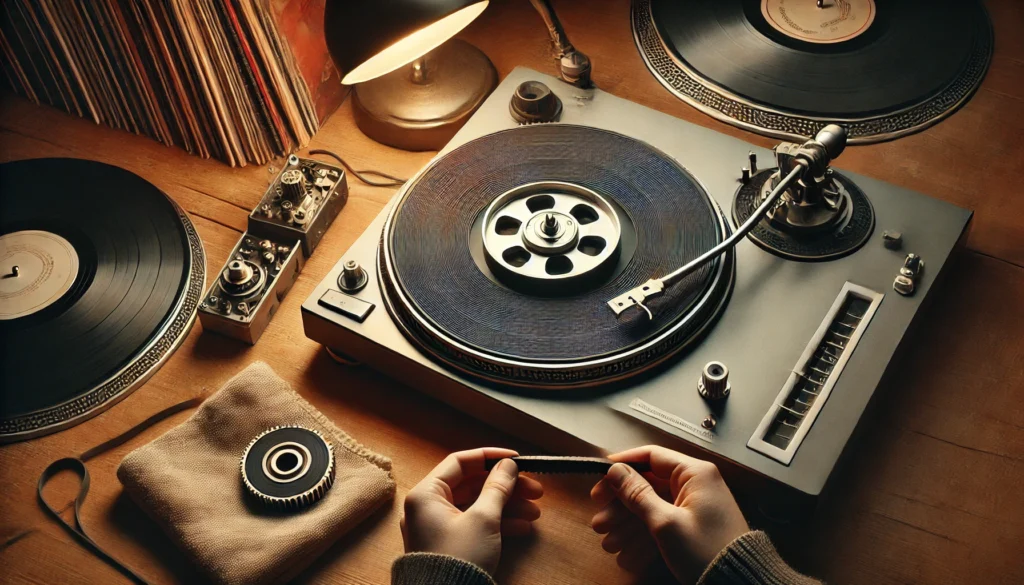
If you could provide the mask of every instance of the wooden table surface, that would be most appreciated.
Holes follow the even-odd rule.
[[[923,320],[899,374],[880,391],[883,397],[834,492],[819,510],[810,526],[780,543],[790,561],[806,572],[843,584],[1024,583],[1024,260],[1024,4],[1018,0],[988,1],[996,32],[996,49],[990,72],[978,94],[955,116],[924,132],[889,143],[848,149],[836,166],[920,191],[977,211],[968,244]],[[403,496],[445,453],[484,444],[531,448],[373,371],[338,366],[302,332],[299,305],[393,194],[391,189],[371,188],[350,179],[351,197],[258,344],[251,348],[195,327],[181,348],[147,384],[106,413],[62,433],[0,448],[0,581],[23,583],[118,582],[124,580],[44,515],[35,501],[35,484],[42,469],[54,459],[78,453],[130,427],[165,406],[214,389],[254,360],[265,360],[301,394],[358,440],[392,458],[399,492],[392,505],[343,538],[302,575],[299,581],[325,583],[385,583],[392,560],[403,551],[398,522]],[[207,249],[207,278],[213,280],[273,174],[265,166],[234,169],[4,94],[0,103],[0,160],[56,156],[87,158],[124,167],[156,185],[190,212]],[[498,579],[504,583],[633,583],[599,547],[600,538],[588,528],[594,509],[586,495],[592,478],[545,477],[547,491],[536,537],[507,546]],[[628,0],[562,0],[557,3],[572,41],[594,59],[594,80],[602,90],[766,147],[776,142],[715,122],[673,98],[645,69],[631,38]],[[82,515],[97,540],[154,582],[194,582],[202,579],[169,540],[123,493],[114,472],[122,456],[184,420],[183,413],[89,463],[93,487]],[[544,28],[526,0],[498,0],[462,35],[489,54],[502,77],[518,64],[554,73]],[[326,124],[310,146],[335,150],[359,168],[375,168],[410,177],[433,153],[405,153],[371,142],[354,127],[349,103]],[[66,473],[47,490],[51,502],[71,502],[77,483]]]

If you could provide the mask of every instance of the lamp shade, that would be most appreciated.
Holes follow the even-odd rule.
[[[325,9],[325,37],[332,59],[342,74],[342,83],[351,84],[364,82],[395,70],[419,58],[442,44],[465,27],[487,7],[489,0],[328,0]]]

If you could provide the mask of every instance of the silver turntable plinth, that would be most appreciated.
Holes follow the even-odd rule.
[[[825,489],[887,370],[899,368],[898,352],[968,226],[972,212],[867,177],[837,170],[845,184],[853,184],[869,200],[875,216],[868,242],[843,256],[815,262],[769,251],[765,233],[756,241],[746,238],[735,247],[735,277],[723,311],[684,350],[645,373],[608,385],[567,390],[542,390],[486,382],[432,358],[417,348],[400,326],[382,285],[377,254],[382,231],[404,190],[398,193],[301,306],[305,333],[338,354],[381,371],[549,452],[594,456],[653,442],[715,460],[736,490],[767,497],[792,496],[802,503],[816,499]],[[518,126],[509,113],[509,100],[520,83],[539,80],[565,104],[558,124],[585,126],[625,134],[667,154],[701,183],[721,210],[732,210],[734,198],[752,173],[739,170],[755,157],[768,166],[772,152],[657,112],[598,90],[583,90],[526,68],[514,70],[438,157],[476,138]],[[560,241],[566,214],[550,219],[523,211],[521,221],[538,223],[523,246],[536,255]],[[368,274],[367,286],[347,294],[339,283],[345,263],[354,261]],[[912,294],[905,295],[893,289],[910,252],[915,254]],[[902,232],[902,247],[883,241],[882,231]],[[500,267],[514,272],[515,262]]]

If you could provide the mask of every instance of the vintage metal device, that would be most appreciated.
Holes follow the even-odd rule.
[[[283,168],[249,216],[247,229],[229,256],[217,279],[207,292],[199,308],[199,317],[204,329],[214,331],[254,344],[262,334],[283,298],[294,282],[306,260],[314,251],[327,229],[347,201],[348,189],[345,171],[341,168],[316,160],[290,155]]]
[[[898,354],[969,224],[971,212],[914,192],[833,167],[848,138],[842,127],[828,127],[811,137],[769,151],[592,89],[582,89],[528,69],[515,69],[438,157],[407,183],[302,304],[304,332],[342,360],[367,364],[551,452],[596,456],[644,444],[657,443],[716,461],[737,490],[755,496],[766,510],[782,502],[806,505],[824,492],[886,372],[899,368]],[[520,125],[510,112],[510,100],[516,93],[564,104],[551,122]]]

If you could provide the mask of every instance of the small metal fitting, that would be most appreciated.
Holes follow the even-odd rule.
[[[357,292],[365,287],[368,281],[368,276],[366,271],[355,260],[347,260],[343,265],[342,272],[338,279],[338,285],[341,290],[345,292],[352,293]]]
[[[914,294],[917,283],[924,268],[924,262],[918,255],[911,253],[905,258],[904,263],[893,283],[893,289],[900,294],[904,296],[910,296]]]
[[[701,422],[701,427],[707,430],[712,430],[716,427],[717,423],[717,419],[714,415],[709,413]]]
[[[898,231],[887,231],[889,230],[883,232],[882,238],[883,240],[883,244],[887,249],[898,250],[902,248],[903,238],[902,233]]]
[[[698,390],[701,396],[709,400],[719,400],[727,398],[731,391],[731,386],[728,380],[728,369],[723,363],[716,361],[710,361],[704,367],[701,377],[698,382]]]

